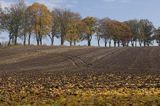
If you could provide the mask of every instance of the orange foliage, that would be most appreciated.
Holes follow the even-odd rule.
[[[42,4],[36,3],[33,4],[27,8],[27,12],[31,15],[32,21],[32,27],[35,34],[39,34],[40,36],[45,35],[49,34],[48,33],[51,29],[52,16],[50,12],[46,6]]]

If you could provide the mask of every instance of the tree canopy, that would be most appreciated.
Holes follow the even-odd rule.
[[[42,39],[43,41],[43,38],[49,37],[51,42],[51,45],[54,45],[54,38],[56,37],[61,39],[61,45],[64,45],[64,42],[67,41],[69,42],[71,46],[76,44],[77,42],[86,41],[88,42],[88,46],[91,46],[91,43],[93,36],[97,36],[98,46],[100,46],[100,41],[103,40],[105,47],[107,47],[108,43],[110,47],[113,42],[114,46],[137,46],[139,42],[140,47],[141,46],[150,46],[152,43],[152,41],[156,40],[159,46],[160,44],[159,35],[159,30],[160,28],[156,29],[153,24],[152,22],[147,19],[135,19],[122,22],[108,18],[105,18],[99,19],[95,17],[89,16],[82,18],[80,14],[69,10],[67,9],[62,9],[56,8],[52,10],[49,10],[48,7],[43,4],[36,2],[31,5],[27,6],[24,0],[18,0],[18,2],[9,6],[5,8],[0,8],[0,31],[7,31],[9,35],[8,45],[15,44],[16,46],[17,42],[18,37],[19,38],[23,40],[23,44],[26,45],[26,44],[30,45],[32,42],[31,43],[31,38],[36,39],[37,45],[41,45],[43,44]],[[27,42],[28,39],[28,44]]]

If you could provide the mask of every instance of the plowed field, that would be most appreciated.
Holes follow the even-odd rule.
[[[144,106],[149,105],[149,106],[153,105],[157,106],[160,105],[160,47],[124,48],[109,48],[87,47],[47,47],[43,46],[37,47],[33,46],[27,47],[18,46],[14,47],[0,48],[0,105],[54,105],[81,106],[98,106],[131,105],[139,106],[140,105]]]

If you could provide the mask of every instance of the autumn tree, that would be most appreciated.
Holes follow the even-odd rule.
[[[125,22],[129,27],[132,33],[131,44],[133,46],[137,46],[137,41],[139,37],[140,33],[139,32],[140,27],[139,26],[139,20],[130,20]]]
[[[98,25],[96,28],[96,35],[97,39],[98,47],[100,47],[100,43],[101,37],[100,27]]]
[[[21,36],[22,35],[21,30],[22,30],[23,18],[24,18],[23,15],[25,11],[25,2],[23,0],[19,0],[18,2],[14,4],[9,7],[6,7],[4,11],[3,10],[2,24],[3,28],[7,31],[9,32],[9,40],[8,45],[10,45],[12,39],[12,41],[15,45],[16,43],[17,45],[17,38]]]
[[[80,29],[79,24],[81,20],[81,18],[79,14],[78,13],[74,13],[72,12],[70,16],[70,21],[68,26],[67,31],[65,38],[66,40],[70,42],[70,46],[72,46],[73,41],[75,46],[76,44],[76,42],[80,40],[81,37],[80,36],[79,27]]]
[[[104,40],[105,46],[106,47],[109,40],[109,46],[111,46],[111,42],[112,36],[110,32],[109,34],[109,30],[112,30],[110,29],[109,29],[108,24],[110,21],[110,19],[108,18],[104,18],[100,20],[99,21],[99,27],[100,31],[99,29],[100,33],[100,37]]]
[[[2,21],[3,17],[3,10],[0,4],[0,31],[3,30],[3,26],[2,24],[3,22],[2,23],[3,19]]]
[[[122,44],[122,46],[128,46],[129,40],[131,39],[132,35],[131,31],[127,24],[114,20],[111,20],[107,22],[107,26],[108,32],[112,37],[112,38],[114,41],[114,45],[115,47],[117,43],[119,48],[120,44]]]
[[[25,31],[28,36],[28,45],[32,44],[31,43],[31,36],[34,30],[33,27],[34,29],[34,18],[33,14],[31,10],[31,7],[28,7],[25,12],[25,21],[26,21],[24,25],[26,26],[25,29]]]
[[[13,20],[13,25],[11,26],[14,26],[13,32],[14,38],[14,44],[17,44],[17,38],[23,36],[25,37],[25,29],[26,25],[25,27],[24,25],[26,21],[25,20],[25,15],[26,5],[24,1],[25,0],[19,0],[18,3],[15,4],[11,6],[10,11],[12,13],[10,13],[12,17],[11,17]]]
[[[54,38],[57,37],[58,37],[59,31],[58,33],[59,29],[57,28],[59,28],[58,24],[58,20],[56,16],[54,9],[51,13],[52,14],[52,18],[51,29],[49,33],[48,34],[49,37],[51,41],[51,45],[53,46],[54,42]]]
[[[123,48],[125,46],[129,46],[129,43],[133,35],[130,28],[127,24],[123,23],[121,23],[120,28],[120,38]]]
[[[114,41],[114,46],[116,46],[116,43],[119,42],[119,36],[120,38],[119,33],[119,25],[116,23],[120,23],[117,21],[111,20],[106,23],[107,29],[107,33],[111,35],[109,36],[112,36],[112,38]]]
[[[86,33],[85,40],[86,38],[88,42],[88,46],[91,46],[91,42],[93,34],[95,34],[96,30],[96,18],[92,17],[87,17],[83,19],[83,21],[87,26],[88,32]]]
[[[27,8],[29,9],[27,9],[33,19],[32,23],[33,27],[32,26],[33,30],[33,31],[36,37],[37,45],[42,45],[42,38],[47,35],[48,35],[48,34],[51,30],[52,20],[52,16],[50,12],[46,6],[42,4],[36,3],[32,4],[32,5]]]
[[[102,35],[102,33],[101,28],[102,24],[100,19],[97,19],[96,26],[95,30],[97,39],[98,47],[100,47],[100,42]]]
[[[86,40],[85,39],[86,33],[89,33],[89,31],[88,27],[85,22],[82,21],[84,20],[79,20],[81,21],[77,21],[77,29],[80,41]]]
[[[160,45],[160,26],[159,28],[155,30],[155,32],[154,37],[158,44],[159,47]]]
[[[56,25],[58,25],[58,29],[59,35],[61,39],[61,45],[64,45],[65,38],[67,34],[69,26],[70,26],[70,23],[72,19],[74,16],[73,15],[74,13],[69,10],[63,9],[55,9],[54,12],[54,16],[58,24]]]
[[[79,36],[77,26],[74,22],[74,24],[71,24],[68,29],[67,33],[65,37],[66,40],[70,42],[70,47],[71,45],[72,47],[73,41],[75,46],[77,44],[75,42],[79,40]]]
[[[139,31],[140,31],[139,41],[140,43],[140,47],[142,42],[144,43],[144,47],[145,46],[147,45],[148,47],[151,43],[152,39],[151,40],[154,31],[155,29],[152,22],[146,19],[141,19],[139,23],[140,27]]]
[[[4,12],[1,13],[1,22],[2,28],[3,28],[5,32],[6,30],[9,34],[9,39],[8,44],[9,46],[13,37],[13,29],[14,29],[12,25],[13,21],[11,17],[11,13],[10,15],[8,8],[4,8],[6,9],[2,11]]]
[[[77,42],[75,41],[79,40],[78,29],[77,30],[77,26],[74,22],[74,24],[71,24],[68,29],[67,33],[65,37],[66,40],[70,42],[70,46],[72,46],[73,42]]]
[[[21,19],[20,22],[21,20],[20,33],[20,38],[22,35],[23,40],[23,44],[26,45],[26,43],[27,31],[28,27],[27,29],[29,20],[27,20],[28,15],[27,17],[26,12],[27,7],[24,0],[20,0],[19,3],[20,6],[19,9],[20,7],[19,11],[21,15]]]

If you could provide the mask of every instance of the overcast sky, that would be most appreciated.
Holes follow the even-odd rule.
[[[73,11],[78,12],[82,15],[82,17],[90,16],[94,16],[99,18],[106,17],[107,17],[121,21],[123,21],[131,19],[148,19],[153,22],[153,23],[156,27],[160,26],[160,0],[26,0],[27,4],[29,5],[33,3],[34,2],[39,2],[47,5],[49,8],[50,9],[58,7],[59,8],[67,8]],[[8,6],[12,3],[16,2],[16,0],[0,0],[0,2],[2,7]]]

